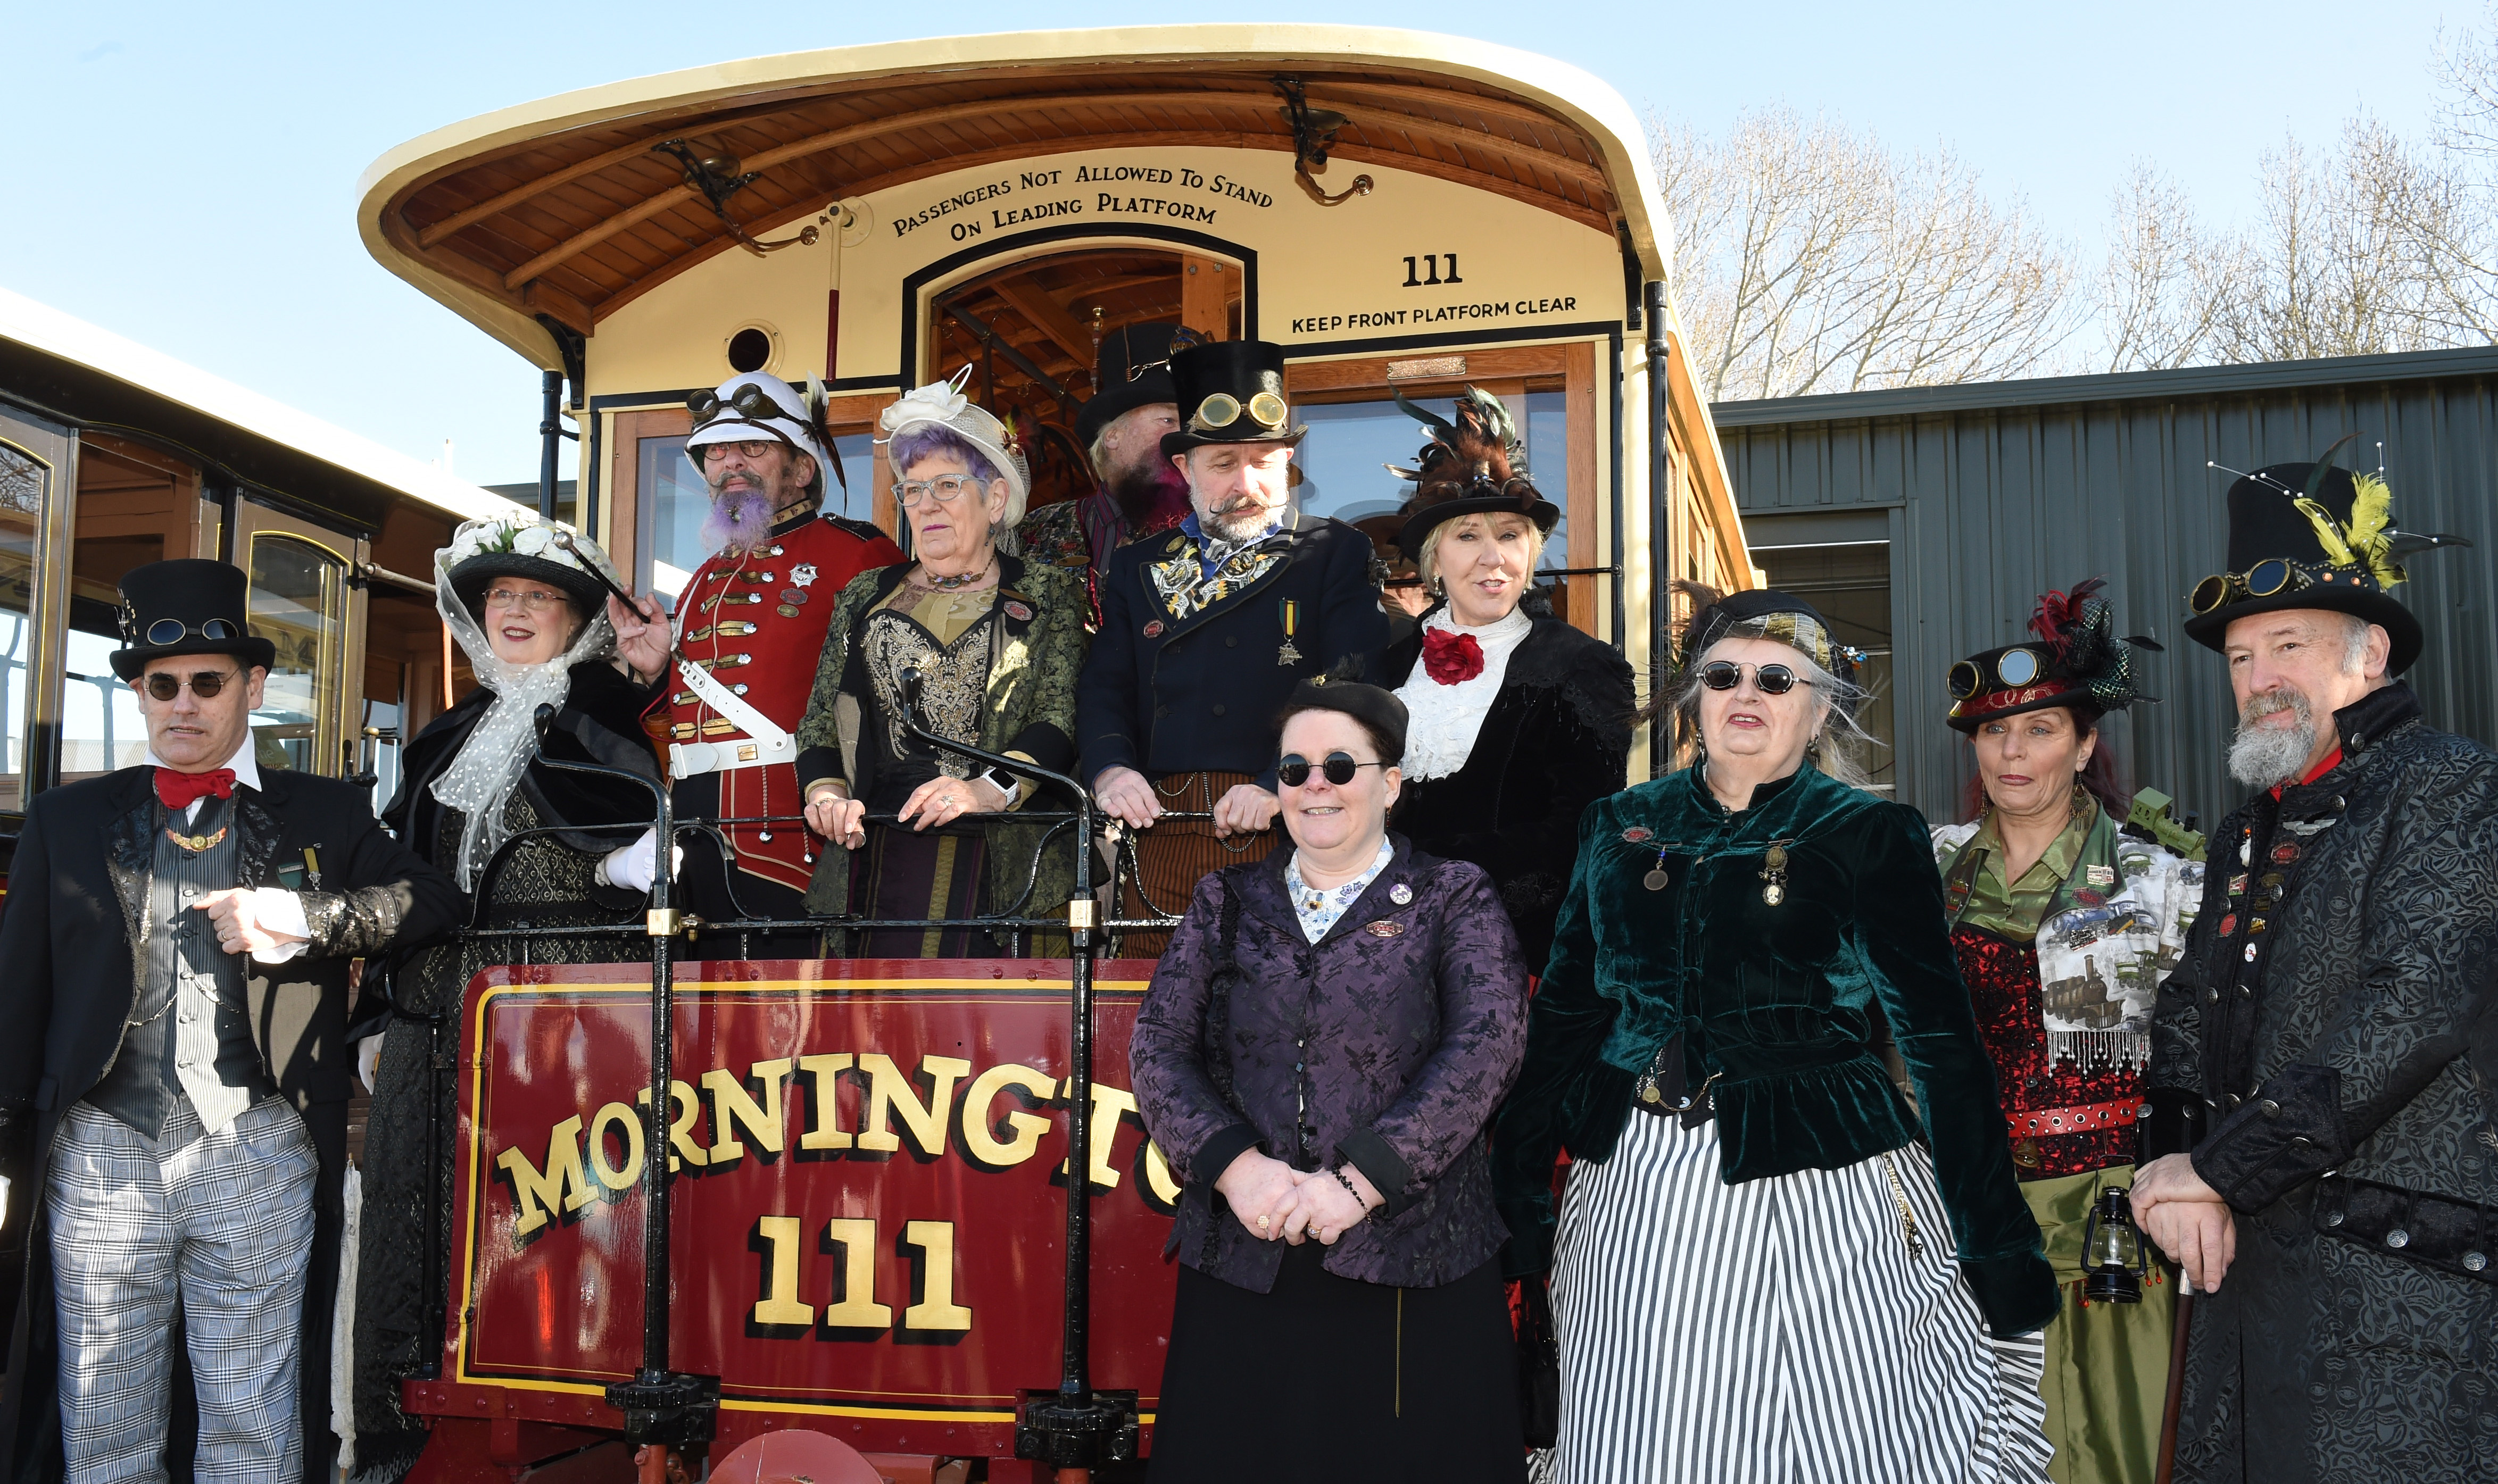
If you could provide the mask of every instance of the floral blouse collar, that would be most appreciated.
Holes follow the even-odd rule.
[[[1301,929],[1308,942],[1317,943],[1362,895],[1378,874],[1391,863],[1393,855],[1393,841],[1384,836],[1377,853],[1367,869],[1354,879],[1323,891],[1307,886],[1299,872],[1297,848],[1286,866],[1285,886]]]

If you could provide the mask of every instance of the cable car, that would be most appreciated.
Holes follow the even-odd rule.
[[[1036,504],[1082,493],[1090,477],[1070,430],[1108,331],[1155,320],[1287,347],[1289,398],[1312,431],[1297,457],[1301,509],[1355,521],[1394,511],[1408,490],[1390,473],[1422,440],[1397,397],[1430,407],[1476,386],[1518,412],[1538,484],[1566,510],[1541,574],[1562,615],[1653,674],[1670,627],[1669,578],[1755,585],[1708,411],[1687,372],[1667,282],[1666,228],[1638,123],[1612,88],[1549,58],[1448,36],[1336,26],[1242,24],[1058,31],[897,43],[737,61],[527,102],[411,140],[367,171],[357,223],[373,257],[544,372],[549,513],[597,536],[639,588],[672,595],[695,566],[706,495],[684,457],[688,395],[748,369],[827,387],[853,516],[900,531],[872,427],[905,390],[969,366],[974,398],[1036,430]],[[441,1358],[403,1394],[434,1429],[419,1474],[460,1480],[541,1468],[585,1477],[746,1469],[775,1438],[864,1478],[1027,1480],[1127,1468],[1149,1445],[1172,1281],[1161,1250],[1177,1192],[1125,1089],[1125,1032],[1153,965],[1107,956],[1136,904],[1083,891],[1070,903],[1029,903],[1014,925],[1069,933],[1070,960],[746,962],[730,924],[694,925],[655,900],[656,965],[542,967],[513,932],[511,963],[472,984],[459,1037],[454,1217],[441,1257]],[[567,497],[552,479],[557,438],[581,439],[580,477]]]

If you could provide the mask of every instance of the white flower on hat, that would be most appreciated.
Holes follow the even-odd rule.
[[[962,382],[967,381],[970,367],[966,364],[958,380],[934,382],[914,389],[884,409],[880,418],[881,426],[890,435],[912,426],[928,422],[952,423],[971,404],[961,389]]]
[[[531,524],[516,531],[513,535],[511,549],[517,554],[537,555],[546,552],[553,543],[555,532],[545,525]]]

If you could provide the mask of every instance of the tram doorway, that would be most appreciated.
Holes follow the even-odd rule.
[[[1085,452],[1073,433],[1076,410],[1100,390],[1093,383],[1103,337],[1129,324],[1178,323],[1212,341],[1240,338],[1246,284],[1242,266],[1220,258],[1140,245],[1092,244],[1014,262],[939,291],[928,301],[925,356],[930,377],[944,377],[970,365],[969,395],[1023,429],[1034,477],[1029,509],[1086,494],[1094,483]]]

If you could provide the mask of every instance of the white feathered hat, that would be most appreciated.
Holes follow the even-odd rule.
[[[971,402],[961,390],[972,370],[967,364],[955,377],[919,387],[885,408],[880,419],[885,444],[913,428],[934,425],[945,426],[979,452],[1009,484],[1009,501],[1000,528],[1010,531],[1023,519],[1030,489],[1030,467],[1011,431],[992,414]]]

